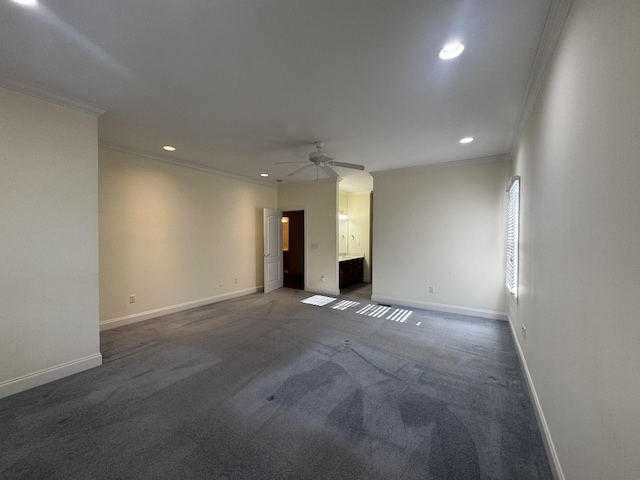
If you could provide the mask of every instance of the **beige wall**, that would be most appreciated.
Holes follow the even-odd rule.
[[[510,164],[500,157],[490,162],[485,161],[465,165],[436,167],[401,172],[380,172],[374,175],[373,218],[373,256],[375,263],[373,274],[373,300],[390,303],[501,318],[506,318],[506,295],[504,285],[505,232],[506,218],[506,186],[509,176]],[[429,293],[429,286],[434,286],[434,293]]]
[[[100,364],[98,318],[98,221],[97,186],[97,117],[16,92],[0,88],[0,266],[0,397],[8,395]]]
[[[263,286],[262,230],[262,208],[276,208],[277,189],[152,159],[108,149],[99,150],[100,257],[100,318],[104,328],[123,324],[257,291]],[[135,295],[135,304],[129,303],[129,295]]]
[[[637,402],[640,397],[640,320],[640,216],[637,209],[640,204],[640,3],[636,0],[589,1],[575,0],[543,85],[514,156],[514,173],[521,176],[520,295],[518,305],[510,301],[510,315],[521,348],[565,479],[637,479],[640,471],[640,409]],[[523,323],[526,327],[526,341],[520,332]]]
[[[305,210],[305,257],[306,261],[305,284],[305,290],[321,293],[338,294],[338,194],[337,181],[320,181],[322,182],[294,185],[281,185],[278,189],[278,209],[283,211],[292,210]]]
[[[338,209],[342,211],[347,212],[348,208],[348,193],[340,191],[339,192],[339,202]]]
[[[347,241],[349,254],[364,254],[364,265],[363,278],[365,282],[371,282],[371,267],[370,240],[371,234],[370,229],[371,195],[368,191],[367,193],[348,193],[346,201],[346,207],[345,211],[348,212],[349,218],[348,222],[349,228],[348,237]]]

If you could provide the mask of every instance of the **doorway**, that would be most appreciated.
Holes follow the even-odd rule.
[[[305,275],[304,268],[304,247],[305,243],[304,234],[304,211],[285,211],[283,214],[282,226],[283,232],[283,273],[284,287],[304,290],[304,279]]]

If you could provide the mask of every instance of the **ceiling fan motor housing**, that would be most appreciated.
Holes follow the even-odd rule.
[[[317,151],[319,152],[313,152],[309,154],[309,160],[313,162],[320,162],[329,161],[333,159],[325,154],[325,153]]]

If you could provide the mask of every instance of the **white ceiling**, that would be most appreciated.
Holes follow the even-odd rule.
[[[267,183],[315,180],[315,168],[295,177],[286,176],[300,165],[276,165],[276,162],[305,161],[316,140],[325,141],[324,151],[338,161],[364,164],[368,172],[484,157],[508,153],[551,0],[41,0],[37,8],[23,8],[8,0],[0,0],[0,76],[104,106],[107,111],[99,120],[100,143],[183,161],[258,180],[261,172],[269,173]],[[443,61],[436,55],[441,46],[453,38],[466,43],[465,51],[458,59]],[[346,179],[361,172],[335,168]],[[475,142],[463,146],[457,141],[464,136],[474,136]],[[164,152],[161,147],[169,143],[178,149],[173,153]]]

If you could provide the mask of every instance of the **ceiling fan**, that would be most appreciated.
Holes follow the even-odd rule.
[[[321,169],[331,178],[337,178],[338,175],[332,167],[334,166],[359,170],[364,170],[365,166],[356,164],[335,161],[321,150],[324,144],[323,142],[314,142],[317,151],[310,153],[308,161],[313,163],[304,166],[288,174],[288,176],[293,176],[306,169],[315,166],[316,168],[316,173]],[[280,162],[277,164],[300,163],[307,163],[304,161],[299,161],[295,162]]]

